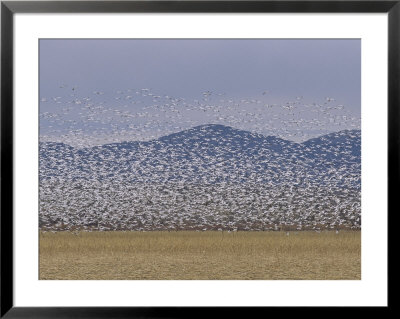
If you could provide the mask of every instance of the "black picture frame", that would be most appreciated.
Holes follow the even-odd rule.
[[[258,12],[281,13],[388,13],[388,19],[388,134],[388,218],[399,212],[397,199],[399,186],[400,132],[400,0],[390,1],[365,0],[343,1],[282,1],[273,1],[1,1],[1,220],[1,300],[0,317],[11,318],[154,318],[171,318],[216,315],[220,316],[241,315],[253,317],[258,311],[265,315],[272,315],[282,311],[276,308],[254,307],[250,309],[221,307],[211,309],[207,307],[196,308],[188,307],[157,307],[151,308],[139,307],[15,307],[13,301],[13,155],[13,18],[15,13],[92,13],[157,12],[187,13],[194,12],[239,12],[254,13]],[[306,314],[307,308],[290,307],[297,315]],[[388,225],[388,246],[390,251],[390,234]],[[390,310],[390,297],[387,306],[380,309]],[[333,313],[338,311],[339,307],[330,309]]]

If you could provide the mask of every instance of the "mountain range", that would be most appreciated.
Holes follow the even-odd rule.
[[[39,146],[39,180],[55,179],[68,180],[92,180],[103,181],[109,179],[132,183],[170,183],[168,182],[205,184],[226,183],[260,183],[301,186],[319,185],[360,189],[361,185],[361,130],[345,130],[328,134],[300,143],[289,141],[273,136],[266,136],[221,125],[209,124],[199,126],[150,141],[135,141],[109,144],[79,149],[63,143],[49,142],[41,142]]]

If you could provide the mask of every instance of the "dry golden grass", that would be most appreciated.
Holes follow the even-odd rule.
[[[246,279],[267,280],[297,279],[326,280],[342,279],[361,280],[361,231],[342,231],[338,234],[328,231],[319,233],[306,231],[300,232],[290,232],[289,236],[284,232],[219,232],[215,231],[197,232],[190,231],[156,232],[82,232],[76,235],[70,232],[40,233],[40,279],[115,280],[169,279],[174,280],[192,279],[197,280],[209,279],[222,280],[242,280]]]

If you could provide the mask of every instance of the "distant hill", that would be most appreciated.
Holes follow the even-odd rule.
[[[65,180],[95,180],[116,179],[132,183],[158,183],[175,182],[198,183],[242,183],[247,182],[292,185],[329,185],[350,188],[360,188],[361,164],[361,130],[346,130],[311,139],[302,143],[297,143],[270,136],[265,136],[221,125],[203,125],[145,142],[136,141],[110,144],[81,149],[76,149],[66,144],[50,142],[40,143],[40,179],[58,178]]]

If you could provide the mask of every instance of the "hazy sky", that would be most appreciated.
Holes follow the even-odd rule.
[[[355,40],[203,40],[40,40],[40,90],[41,136],[51,139],[70,136],[93,136],[122,134],[126,139],[147,139],[201,124],[220,123],[265,134],[273,134],[274,129],[282,131],[275,134],[285,136],[285,132],[293,132],[292,128],[285,129],[288,120],[299,120],[296,127],[308,123],[302,131],[305,137],[325,132],[348,128],[359,128],[361,109],[361,40]],[[311,127],[317,120],[321,123],[316,130]],[[287,134],[286,138],[291,139],[291,134]]]

